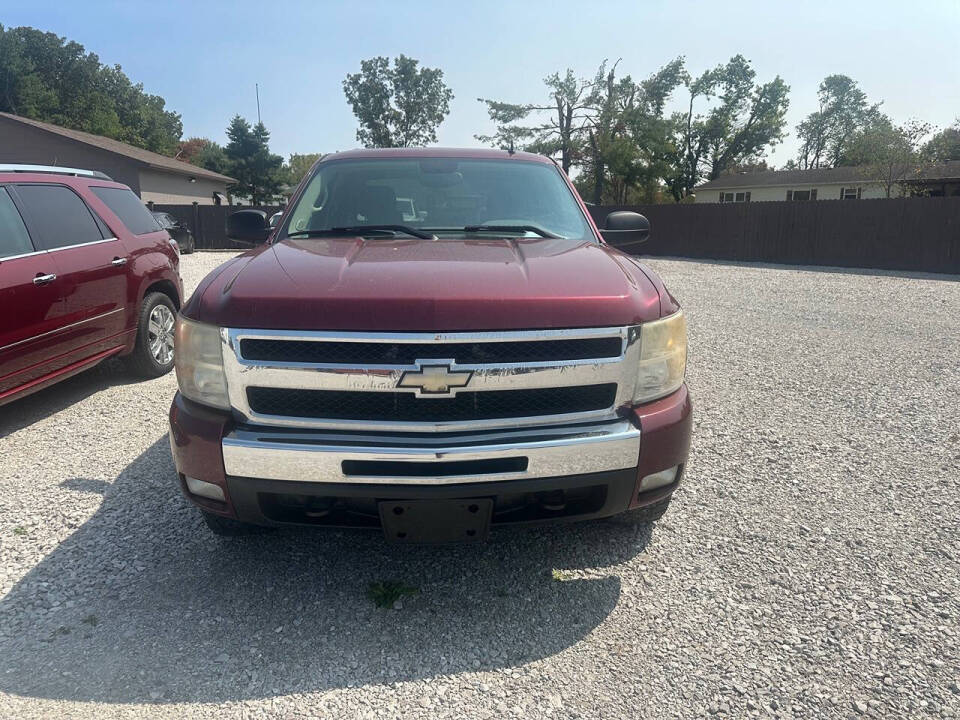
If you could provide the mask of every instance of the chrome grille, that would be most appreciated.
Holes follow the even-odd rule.
[[[528,416],[548,416],[612,409],[618,387],[611,383],[587,386],[479,392],[461,392],[450,398],[417,397],[411,393],[310,390],[250,387],[247,391],[248,402],[254,412],[267,415],[292,415],[296,417],[347,420],[367,420],[387,423],[397,421],[440,422],[504,419]]]
[[[224,363],[231,403],[239,420],[256,425],[372,430],[426,431],[516,427],[615,418],[617,408],[628,403],[632,397],[639,351],[639,326],[618,328],[462,333],[352,333],[235,329],[222,330]],[[429,366],[440,366],[470,381],[433,397],[400,383],[406,373],[417,377]]]

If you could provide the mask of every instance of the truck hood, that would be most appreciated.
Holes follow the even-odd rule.
[[[189,317],[220,326],[280,329],[428,332],[623,326],[660,317],[660,293],[636,260],[605,245],[575,240],[528,238],[439,239],[375,238],[341,238],[289,239],[251,251],[231,261],[205,279],[183,311]]]

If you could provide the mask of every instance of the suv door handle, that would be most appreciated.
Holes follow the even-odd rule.
[[[118,266],[122,266],[127,264],[127,258],[115,257],[112,261],[111,265]]]
[[[38,286],[48,284],[56,280],[57,276],[56,274],[40,274],[33,279],[33,283]]]

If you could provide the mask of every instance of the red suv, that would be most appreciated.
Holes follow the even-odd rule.
[[[129,187],[112,181],[103,173],[55,167],[0,165],[0,309],[0,405],[89,368],[109,356],[124,355],[134,371],[147,378],[166,374],[173,366],[173,326],[182,298],[178,248]]]

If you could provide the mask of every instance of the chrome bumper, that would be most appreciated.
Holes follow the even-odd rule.
[[[636,467],[639,459],[640,431],[627,420],[615,420],[599,423],[444,435],[283,431],[245,427],[236,429],[221,441],[226,475],[274,480],[322,483],[403,484],[438,485],[499,481],[585,474]],[[353,474],[344,471],[344,461],[365,461],[362,467],[371,467],[370,462],[399,463],[444,463],[444,468],[451,468],[447,463],[526,458],[525,469],[506,472],[474,472],[465,464],[463,474],[389,474],[390,466],[374,475]]]

